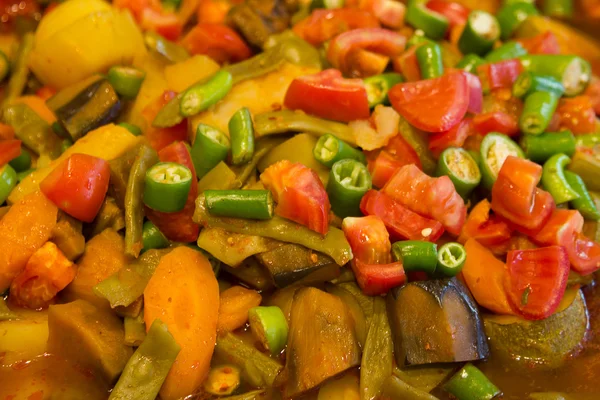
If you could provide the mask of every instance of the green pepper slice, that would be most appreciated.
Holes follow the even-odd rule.
[[[448,176],[453,183],[458,193],[465,199],[469,196],[472,191],[478,186],[481,180],[481,174],[478,165],[469,152],[462,148],[451,147],[444,150],[440,156],[436,172],[436,176]]]
[[[546,75],[551,76],[558,80],[564,86],[566,96],[575,96],[584,91],[591,79],[591,66],[589,62],[578,56],[570,55],[545,55],[529,55],[520,57],[523,67],[527,70],[540,75]]]
[[[17,183],[17,173],[9,163],[0,168],[0,206],[4,203]]]
[[[538,15],[539,13],[536,7],[531,3],[523,1],[513,2],[509,5],[506,1],[504,5],[498,12],[497,17],[501,31],[501,39],[505,40],[509,39],[520,25],[524,21],[531,15]]]
[[[548,132],[537,135],[524,135],[521,140],[521,146],[523,149],[527,158],[535,162],[542,163],[555,154],[562,153],[571,156],[575,153],[576,147],[576,140],[574,135],[569,131],[565,130],[560,132]]]
[[[150,221],[146,221],[143,226],[142,238],[143,244],[143,250],[146,251],[152,249],[160,249],[165,248],[169,246],[169,241],[159,229]]]
[[[276,306],[260,306],[249,309],[248,317],[251,330],[254,336],[261,342],[265,349],[269,350],[274,355],[279,354],[284,348],[287,342],[288,332],[288,325],[285,316],[280,308]]]
[[[229,133],[231,142],[231,160],[233,165],[237,165],[246,163],[251,160],[254,153],[255,146],[254,141],[254,129],[252,119],[252,117],[248,108],[244,107],[233,114],[228,124]]]
[[[485,136],[481,144],[480,150],[481,160],[480,165],[481,169],[482,181],[486,188],[491,189],[497,178],[500,169],[508,156],[515,156],[520,158],[524,158],[524,154],[521,148],[507,136],[499,133],[492,133]]]
[[[465,248],[460,244],[455,242],[451,242],[443,245],[439,248],[437,256],[438,261],[436,271],[446,276],[452,277],[458,274],[462,269],[466,260],[466,256],[467,256]]]
[[[471,53],[466,55],[456,64],[456,68],[465,70],[465,71],[473,74],[477,74],[477,67],[481,65],[485,64],[485,62],[480,56],[476,54]]]
[[[502,392],[476,367],[469,363],[459,370],[449,381],[444,384],[443,388],[448,392],[460,400],[490,400]]]
[[[544,187],[552,196],[557,204],[560,204],[575,200],[579,198],[579,194],[570,186],[564,174],[565,168],[572,160],[565,154],[560,153],[552,156],[544,163],[541,181]]]
[[[169,162],[160,162],[148,170],[146,174],[143,198],[144,204],[154,210],[162,212],[176,212],[182,210],[185,206],[192,182],[192,173],[188,168],[180,164]]]
[[[346,159],[337,162],[332,166],[326,190],[330,199],[332,210],[335,214],[342,218],[361,215],[360,208],[360,202],[365,193],[372,187],[371,177],[365,165],[355,160]]]
[[[218,70],[208,81],[194,85],[186,90],[181,97],[180,108],[180,114],[184,117],[192,116],[206,110],[227,95],[233,84],[231,73],[224,70]]]
[[[31,168],[31,160],[32,162],[31,156],[28,150],[26,150],[22,145],[20,155],[8,162],[14,168],[16,172],[22,172],[27,170]]]
[[[366,165],[366,158],[362,151],[354,148],[340,139],[330,134],[326,134],[318,140],[313,150],[313,154],[316,160],[320,162],[327,167],[330,168],[337,162],[346,159],[350,159],[358,161]]]
[[[395,261],[401,261],[405,271],[409,272],[414,271],[420,271],[425,272],[429,275],[433,275],[437,267],[438,259],[437,245],[434,243],[423,241],[411,240],[395,242],[392,246],[392,254]]]
[[[272,196],[270,191],[266,190],[208,190],[204,192],[206,200],[206,206],[209,213],[216,216],[263,220],[272,218],[274,214],[274,205]]]
[[[442,54],[441,47],[436,43],[427,43],[420,46],[416,49],[416,55],[422,79],[430,79],[440,77],[444,71],[442,60]]]
[[[561,82],[560,82],[555,78],[551,76],[541,75],[536,74],[530,71],[525,71],[517,77],[517,79],[513,85],[512,92],[515,97],[522,98],[536,91],[555,93],[558,97],[562,96],[564,92],[564,88]]]
[[[146,76],[145,72],[137,68],[126,66],[115,66],[109,69],[107,76],[109,82],[117,93],[118,94],[128,99],[132,99],[136,97]]]
[[[395,73],[383,73],[383,74],[372,76],[364,79],[365,88],[367,92],[367,96],[369,104],[369,107],[373,108],[377,105],[382,104],[389,104],[388,92],[393,86],[404,81],[402,75]]]
[[[442,39],[448,30],[449,22],[447,18],[439,13],[428,9],[425,5],[426,2],[422,0],[411,0],[408,5],[406,13],[405,21],[414,28],[422,30],[428,38],[435,40]]]
[[[579,198],[570,201],[570,205],[581,213],[584,218],[594,220],[600,220],[600,212],[586,187],[586,186],[582,178],[578,175],[570,171],[564,171],[564,175],[568,184],[579,196]]]
[[[500,27],[496,18],[491,14],[487,12],[479,10],[475,10],[470,13],[468,17],[467,22],[458,42],[458,47],[463,54],[473,53],[482,56],[489,52],[492,48],[494,44],[500,37]]]
[[[493,63],[513,59],[517,58],[524,55],[528,54],[524,47],[518,42],[507,42],[501,46],[489,52],[485,57],[485,62]]]
[[[522,132],[526,134],[538,135],[544,132],[548,126],[557,107],[559,98],[560,96],[551,92],[544,92],[538,91],[527,95],[519,121],[519,126]]]
[[[200,179],[213,168],[222,161],[226,159],[231,147],[230,140],[223,132],[216,128],[200,123],[197,127],[196,134],[190,152],[197,176]]]

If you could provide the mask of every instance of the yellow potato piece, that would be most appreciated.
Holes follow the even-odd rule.
[[[170,65],[165,68],[164,72],[167,83],[170,89],[177,92],[181,92],[197,82],[204,79],[208,78],[219,70],[219,64],[217,63],[209,57],[204,55],[196,55],[182,62]]]
[[[90,155],[108,160],[116,158],[137,144],[142,139],[131,134],[127,129],[113,124],[109,124],[99,128],[89,133],[78,141],[64,152],[59,158],[53,161],[48,166],[35,170],[17,186],[13,189],[7,201],[12,204],[18,201],[26,195],[39,189],[39,184],[54,168],[71,155],[77,153]]]

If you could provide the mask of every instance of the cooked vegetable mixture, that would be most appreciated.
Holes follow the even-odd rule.
[[[600,399],[600,112],[600,1],[589,0],[0,0],[0,400],[289,400],[577,400]]]

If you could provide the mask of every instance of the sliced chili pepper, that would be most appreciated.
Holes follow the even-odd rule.
[[[429,275],[434,275],[438,261],[438,256],[437,245],[434,243],[425,241],[409,240],[395,242],[392,246],[392,253],[394,260],[402,263],[405,272],[412,272],[419,271],[427,273]]]
[[[486,188],[491,189],[498,176],[499,172],[508,156],[512,156],[524,158],[523,152],[519,146],[506,135],[491,133],[484,137],[480,147],[480,154],[481,158],[480,163],[483,184]]]
[[[132,134],[135,136],[141,136],[143,133],[140,127],[137,127],[139,126],[124,122],[122,122],[117,125],[126,129]]]
[[[286,318],[284,314],[280,308],[276,306],[260,306],[251,308],[248,313],[248,320],[251,332],[263,345],[268,350],[274,355],[281,353],[287,343],[288,333],[288,326]]]
[[[14,168],[16,172],[20,172],[25,171],[31,168],[32,159],[29,151],[21,147],[21,154],[9,161],[9,164]],[[0,142],[0,146],[1,144],[3,142]],[[2,151],[0,148],[0,152]],[[1,161],[0,165],[2,165]]]
[[[410,2],[409,2],[406,13],[405,21],[416,29],[422,30],[426,36],[434,40],[438,40],[443,38],[448,30],[450,24],[448,18],[437,12],[426,7],[426,1],[415,0]]]
[[[492,399],[502,392],[477,368],[469,363],[463,367],[447,382],[443,386],[444,390],[448,392],[458,399]]]
[[[587,61],[580,57],[572,55],[545,55],[529,55],[521,57],[520,59],[524,69],[540,75],[548,75],[553,77],[563,84],[566,96],[574,96],[579,94],[584,91],[591,79],[591,66]]]
[[[477,67],[478,76],[480,77],[484,92],[485,92],[500,88],[511,88],[519,75],[523,70],[523,66],[519,60],[507,60],[494,63],[485,64]]]
[[[187,167],[171,162],[162,162],[155,165],[147,171],[146,175],[143,198],[145,205],[157,211],[164,212],[174,212],[181,211],[184,207],[191,187],[192,179],[191,171]]]
[[[367,162],[363,152],[350,146],[350,145],[331,134],[326,134],[317,141],[313,150],[313,154],[316,159],[327,167],[331,168],[334,163],[346,159],[350,159],[358,161],[364,164]]]
[[[536,91],[528,95],[525,99],[523,110],[519,120],[519,126],[521,131],[526,134],[531,134],[535,135],[543,133],[547,128],[557,107],[559,97],[556,93]]]
[[[566,155],[561,153],[552,156],[544,163],[543,172],[541,180],[544,187],[552,196],[557,204],[565,203],[579,198],[578,194],[569,184],[564,174],[566,166],[570,163],[571,159]]]
[[[520,98],[524,97],[534,92],[538,91],[555,93],[559,97],[563,95],[564,89],[561,82],[550,76],[544,76],[535,74],[529,71],[525,71],[519,75],[513,86],[512,91],[513,96]]]
[[[336,162],[331,168],[327,187],[327,191],[331,205],[332,211],[338,216],[342,218],[350,216],[360,216],[360,203],[363,196],[372,186],[371,177],[365,165],[355,160],[345,159]]]
[[[560,118],[560,127],[571,131],[575,134],[587,134],[595,132],[597,123],[592,103],[588,96],[578,96],[573,98],[562,98],[559,102],[556,111]]]
[[[464,28],[458,42],[458,47],[463,54],[473,53],[482,56],[489,52],[492,48],[494,44],[500,37],[500,26],[496,18],[490,13],[480,10],[475,10],[470,13]]]
[[[439,272],[443,275],[452,277],[457,275],[462,269],[467,257],[466,249],[460,244],[455,242],[450,242],[441,246],[438,250],[436,272]]]
[[[0,167],[0,205],[4,204],[4,203],[17,183],[17,172],[8,164],[4,164],[6,165]]]
[[[159,151],[173,142],[178,141],[187,140],[188,136],[187,127],[187,121],[183,121],[176,123],[169,127],[160,128],[153,125],[156,118],[159,114],[161,110],[178,96],[177,92],[169,91],[165,91],[158,97],[144,108],[142,112],[142,116],[147,123],[147,127],[144,131],[144,135],[149,141],[153,149]]]
[[[457,26],[464,25],[466,22],[470,12],[469,8],[459,2],[448,1],[438,0],[429,0],[426,4],[427,8],[434,11],[448,19],[450,28]]]
[[[487,53],[484,59],[488,62],[496,62],[509,60],[514,59],[527,54],[527,52],[523,46],[518,42],[511,41],[505,43],[499,47]]]
[[[562,131],[560,132],[549,132],[538,135],[524,135],[521,141],[521,146],[523,149],[527,158],[533,161],[540,163],[544,162],[554,155],[562,152],[568,156],[572,156],[575,152],[576,146],[576,141],[574,135],[569,131]]]
[[[467,139],[473,132],[473,120],[470,118],[465,118],[458,124],[446,132],[436,133],[429,136],[429,148],[434,156],[437,157],[446,149],[450,147],[462,147]]]
[[[497,16],[501,31],[501,39],[505,40],[509,39],[521,24],[530,16],[540,14],[534,4],[524,1],[520,1],[518,2],[514,2],[510,4],[505,3],[505,5],[498,11]]]
[[[466,55],[456,64],[456,68],[465,70],[465,71],[473,74],[477,73],[477,67],[478,67],[486,63],[481,57],[473,53],[471,53]]]
[[[146,251],[152,249],[160,249],[165,248],[169,246],[169,241],[159,229],[150,221],[144,222],[142,234],[143,250]]]
[[[249,108],[245,107],[235,112],[229,121],[228,127],[231,143],[231,156],[232,164],[237,165],[246,163],[252,159],[254,152],[254,129],[252,119]]]
[[[232,74],[225,70],[218,70],[208,81],[194,85],[186,90],[182,95],[180,105],[180,112],[182,116],[187,117],[192,116],[204,111],[227,95],[232,86]]]
[[[473,128],[479,133],[483,135],[493,132],[504,134],[510,137],[515,136],[519,134],[519,128],[517,120],[511,115],[505,112],[499,111],[495,111],[476,115],[473,119]]]
[[[436,172],[436,176],[448,176],[459,194],[466,200],[474,188],[478,186],[481,180],[481,174],[478,165],[471,155],[463,148],[451,147],[442,152],[438,161],[438,166]]]
[[[213,168],[222,161],[225,160],[231,147],[230,140],[223,132],[218,129],[201,123],[197,127],[196,134],[191,149],[191,155],[197,175],[200,179]]]
[[[109,82],[117,93],[125,98],[132,99],[136,97],[146,76],[145,72],[137,68],[125,66],[116,66],[109,69],[107,76]]]
[[[507,224],[491,212],[491,206],[488,200],[484,199],[477,204],[470,212],[468,216],[458,241],[464,243],[470,238],[475,239],[484,246],[489,247],[506,243],[511,237],[511,230]]]
[[[422,79],[428,79],[440,77],[444,71],[441,48],[437,43],[431,43],[427,44],[423,44],[416,49],[416,55],[419,65]]]
[[[516,40],[522,44],[529,54],[560,54],[560,47],[556,35],[551,31],[549,30],[529,38],[521,38]]]
[[[570,171],[564,171],[564,173],[566,180],[569,185],[579,196],[578,198],[570,201],[571,206],[580,212],[586,219],[599,220],[600,218],[600,212],[597,208],[595,203],[589,193],[582,178],[578,175]]]
[[[555,18],[571,18],[573,15],[574,7],[573,0],[546,0],[543,2],[543,6],[542,10],[543,14]]]
[[[388,91],[396,84],[404,82],[404,78],[399,73],[384,73],[382,74],[368,77],[364,81],[368,99],[369,107],[373,108],[377,105],[382,104],[389,105]]]
[[[272,218],[274,214],[274,208],[272,194],[267,190],[207,190],[204,192],[207,210],[213,215],[225,217],[253,219],[263,220]]]

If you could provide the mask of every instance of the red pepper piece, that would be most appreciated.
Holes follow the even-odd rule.
[[[512,137],[518,135],[520,132],[517,119],[507,113],[500,111],[496,111],[477,115],[473,119],[474,127],[477,132],[483,135],[485,135],[491,132],[497,132],[505,134]]]
[[[21,154],[21,141],[14,139],[8,139],[4,140],[0,140],[0,168]]]
[[[508,60],[492,63],[482,65],[477,68],[478,74],[481,80],[482,86],[484,90],[491,90],[501,88],[511,88],[518,76],[523,70],[522,63],[518,60],[514,59],[512,60]]]

